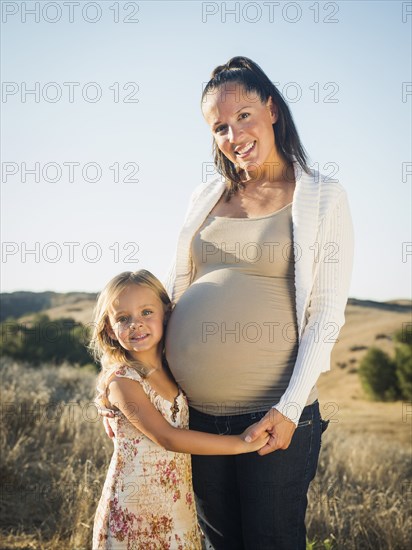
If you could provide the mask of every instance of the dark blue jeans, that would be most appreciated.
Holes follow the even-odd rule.
[[[316,472],[321,442],[321,434],[328,424],[320,418],[318,401],[304,408],[290,445],[287,450],[278,450],[265,456],[260,456],[256,452],[234,456],[192,456],[193,483],[200,526],[207,537],[207,547],[219,550],[306,550],[305,516],[307,505],[307,490]],[[231,416],[213,416],[190,409],[190,429],[217,434],[240,434],[249,426],[262,418],[266,412],[261,412]]]

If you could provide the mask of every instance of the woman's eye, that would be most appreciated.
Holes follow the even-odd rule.
[[[225,126],[218,126],[215,130],[216,133],[220,133],[221,131],[225,129]]]
[[[241,113],[240,118],[247,118],[249,115],[249,113]]]
[[[147,316],[151,314],[153,312],[150,310],[143,310],[143,316]]]

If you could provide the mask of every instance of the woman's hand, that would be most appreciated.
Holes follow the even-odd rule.
[[[99,407],[97,405],[97,408],[99,415],[103,417],[103,424],[106,434],[112,439],[115,435],[111,427],[108,419],[110,418],[114,418],[115,414],[113,410],[105,408]]]
[[[254,424],[247,429],[242,436],[245,435],[245,441],[250,443],[254,442],[260,438],[267,432],[270,436],[265,446],[259,449],[257,453],[263,456],[270,453],[278,449],[286,449],[289,447],[296,425],[289,419],[273,408],[257,423]]]
[[[263,430],[259,432],[259,435],[250,442],[246,440],[247,436],[250,434],[251,430],[257,428],[259,423],[255,423],[247,428],[239,437],[247,444],[246,452],[258,451],[262,448],[266,446],[269,440],[270,434]]]

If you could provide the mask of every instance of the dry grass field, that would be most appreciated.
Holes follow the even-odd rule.
[[[412,403],[379,403],[368,401],[363,393],[356,370],[366,348],[351,352],[351,348],[376,345],[392,354],[394,346],[389,338],[376,338],[377,334],[390,336],[404,324],[412,321],[410,312],[356,304],[347,306],[347,322],[334,349],[332,370],[321,377],[319,387],[322,414],[332,422],[324,436],[318,473],[311,487],[307,519],[309,548],[358,549],[382,550],[411,548],[412,539]],[[1,365],[1,417],[0,508],[1,514],[0,549],[90,550],[93,518],[112,450],[112,444],[105,434],[91,402],[94,393],[95,373],[87,368],[80,369],[69,365],[33,367],[3,358]],[[71,315],[86,323],[90,318],[90,303],[85,303],[69,312],[60,308],[55,317]]]

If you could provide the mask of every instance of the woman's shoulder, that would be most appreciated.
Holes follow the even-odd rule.
[[[222,192],[225,185],[225,181],[222,176],[218,176],[212,180],[209,180],[200,184],[196,187],[192,193],[191,198],[192,203],[201,198],[215,193]]]
[[[311,169],[309,174],[304,172],[300,178],[301,186],[305,199],[310,197],[318,203],[320,216],[324,215],[340,201],[346,201],[347,197],[346,190],[338,178],[338,173],[334,167],[335,172],[328,174],[323,174],[317,170]]]
[[[331,168],[328,174],[323,173],[318,170],[310,168],[308,173],[303,171],[298,167],[296,174],[296,179],[301,181],[303,185],[309,185],[318,189],[322,193],[329,192],[337,194],[345,190],[338,176],[339,172],[339,167],[335,166],[335,163],[331,163]]]

